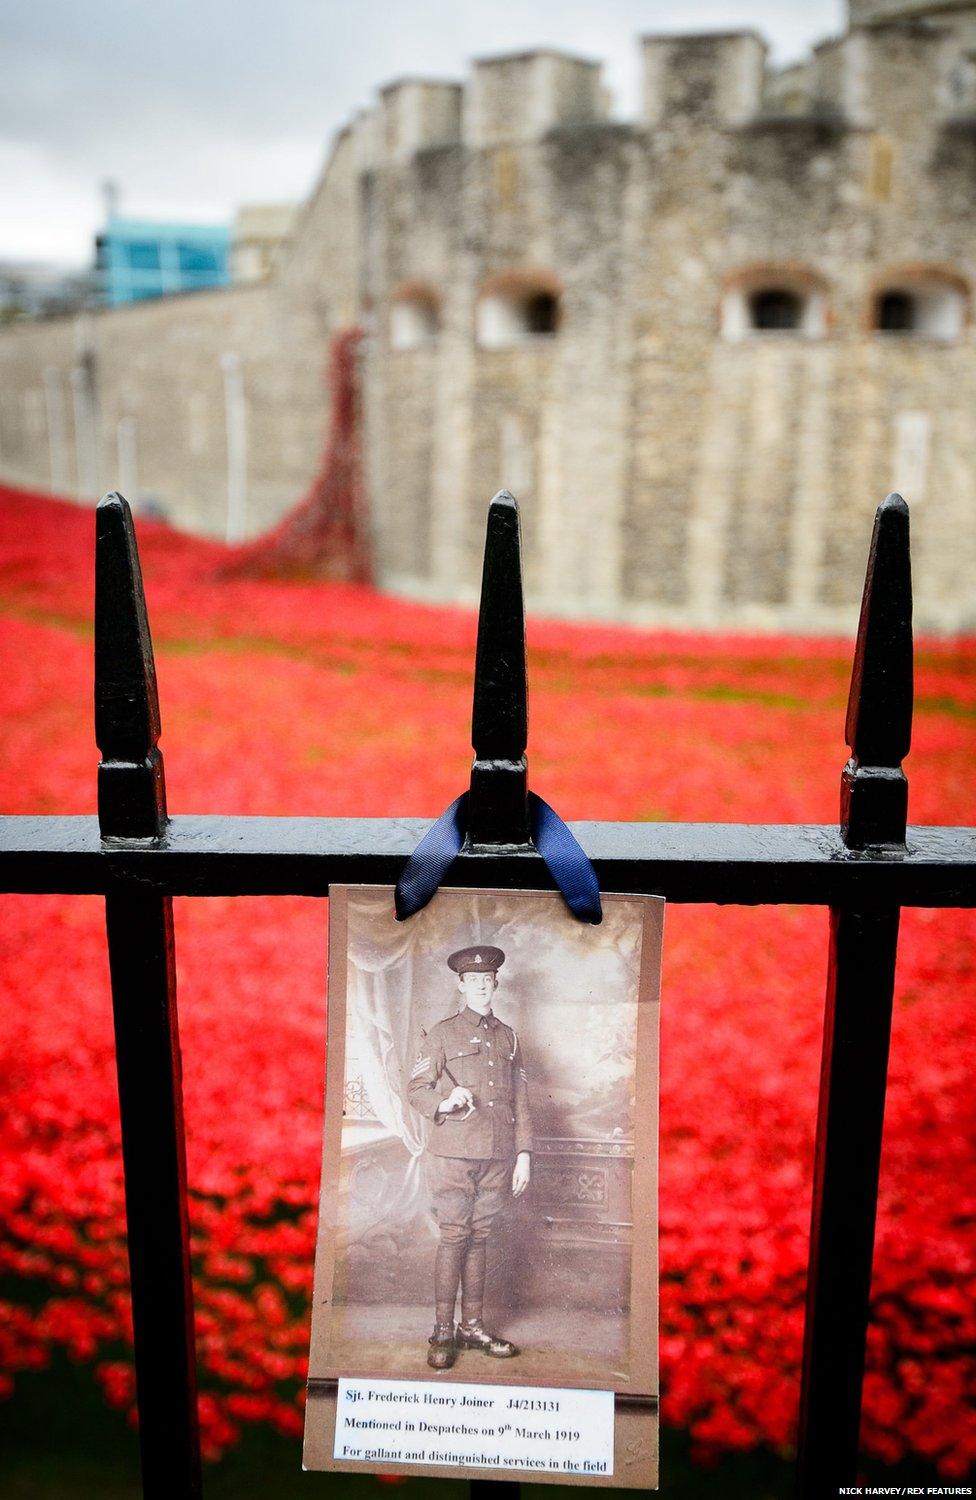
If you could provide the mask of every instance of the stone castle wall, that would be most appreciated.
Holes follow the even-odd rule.
[[[228,516],[228,362],[238,360],[245,417],[246,493],[238,536],[263,530],[294,502],[313,474],[322,443],[322,384],[290,361],[281,360],[279,339],[290,320],[271,315],[269,287],[252,288],[140,303],[76,319],[19,325],[0,337],[0,381],[5,392],[21,391],[22,404],[5,399],[0,409],[0,470],[5,480],[76,496],[88,504],[107,488],[118,487],[139,497],[136,508],[159,505],[174,525],[204,534],[225,536]]]
[[[365,359],[371,481],[381,570],[394,585],[444,597],[475,596],[484,501],[497,479],[520,495],[526,532],[528,596],[542,610],[708,625],[847,627],[855,611],[873,508],[889,488],[903,486],[913,504],[918,618],[942,629],[976,623],[971,522],[976,502],[976,432],[968,418],[976,392],[976,357],[971,320],[955,339],[877,333],[869,324],[875,292],[907,271],[935,268],[970,288],[976,273],[972,138],[949,122],[943,104],[949,59],[944,36],[912,27],[850,35],[817,57],[803,111],[780,115],[766,108],[763,43],[751,34],[646,40],[644,118],[633,127],[606,123],[593,92],[593,118],[524,120],[513,142],[506,100],[531,94],[530,58],[476,66],[479,92],[499,98],[480,118],[506,121],[504,136],[483,133],[464,115],[459,139],[384,160],[363,188],[364,292],[375,317]],[[478,300],[510,269],[550,279],[562,290],[558,333],[503,348],[478,346]],[[822,308],[823,331],[722,336],[723,300],[741,281],[784,278],[812,285]],[[441,299],[439,336],[421,348],[393,348],[387,314],[400,288],[421,282]]]
[[[300,500],[319,466],[325,437],[327,348],[331,333],[357,319],[357,188],[361,142],[355,129],[339,137],[315,192],[300,221],[287,262],[270,282],[138,303],[74,317],[18,323],[0,332],[0,476],[10,483],[50,490],[89,503],[114,486],[131,494],[136,508],[157,508],[175,525],[206,535],[227,536],[229,506],[237,539],[266,531]]]
[[[962,34],[937,21],[859,26],[783,76],[770,73],[761,39],[751,33],[645,39],[641,118],[626,125],[610,120],[597,66],[548,51],[480,62],[465,86],[405,80],[383,89],[378,107],[341,135],[302,220],[292,252],[268,285],[113,311],[73,324],[24,325],[0,334],[0,474],[25,483],[51,484],[52,369],[69,392],[92,374],[97,386],[102,488],[117,481],[119,420],[137,423],[139,490],[160,493],[176,523],[220,535],[227,512],[227,377],[221,354],[239,354],[248,428],[246,531],[268,526],[299,498],[320,455],[325,404],[321,380],[328,334],[357,320],[366,326],[362,367],[368,488],[379,577],[385,585],[432,598],[475,598],[486,501],[503,484],[522,502],[529,603],[543,611],[686,624],[846,630],[855,618],[872,513],[888,488],[902,488],[912,504],[917,615],[923,627],[976,627],[976,353],[971,300],[976,277],[976,82]],[[878,293],[901,287],[948,289],[961,311],[959,328],[885,334],[873,325]],[[741,320],[754,290],[787,285],[804,296],[804,325],[796,330],[752,330]],[[556,330],[503,337],[507,305],[535,293],[559,306]],[[412,318],[425,336],[402,337]]]

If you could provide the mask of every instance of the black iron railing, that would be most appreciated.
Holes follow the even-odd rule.
[[[151,1500],[183,1500],[201,1493],[184,1141],[171,904],[173,895],[327,895],[331,883],[394,883],[429,824],[422,820],[167,816],[154,667],[135,537],[127,503],[113,494],[98,506],[96,536],[96,732],[102,760],[98,773],[98,817],[0,818],[0,890],[104,894],[116,1034],[144,1495]],[[856,648],[846,731],[852,755],[842,774],[840,826],[583,823],[572,825],[607,891],[659,894],[674,902],[824,905],[831,909],[831,940],[818,1120],[798,1455],[800,1500],[822,1500],[855,1478],[899,914],[901,906],[976,906],[976,829],[907,826],[907,781],[900,766],[910,742],[912,699],[911,596],[907,507],[891,495],[876,514]],[[452,885],[551,888],[552,880],[528,841],[526,810],[527,691],[518,511],[504,492],[489,509],[475,676],[469,841],[449,875]],[[484,1481],[471,1487],[484,1497],[517,1492],[517,1486]]]

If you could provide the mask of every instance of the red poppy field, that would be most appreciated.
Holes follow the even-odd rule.
[[[667,913],[662,1021],[662,1417],[689,1432],[700,1456],[761,1446],[788,1453],[797,1409],[814,1123],[827,944],[827,915],[821,910],[674,907]],[[326,815],[436,815],[467,783],[474,620],[471,613],[398,602],[361,587],[218,579],[224,549],[145,523],[139,533],[158,666],[170,811]],[[252,1422],[300,1433],[320,1145],[325,1009],[326,904],[281,897],[175,903],[203,1427],[207,1454],[217,1456]],[[531,785],[567,818],[834,822],[851,647],[848,642],[688,635],[530,621]],[[3,1391],[62,1351],[93,1368],[109,1402],[131,1408],[133,1387],[118,1118],[102,905],[96,898],[0,897],[4,998],[0,1018],[0,1275],[0,1363]],[[976,1383],[973,970],[976,915],[908,910],[902,923],[863,1424],[864,1450],[885,1462],[915,1455],[950,1479],[967,1474],[976,1458],[976,1424],[965,1413]],[[97,758],[91,719],[93,514],[74,506],[0,490],[0,630],[5,641],[0,809],[12,813],[93,812]],[[913,823],[971,822],[976,784],[976,645],[922,641],[918,650],[916,731],[908,769]]]

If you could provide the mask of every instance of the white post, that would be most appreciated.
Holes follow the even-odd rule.
[[[63,391],[60,372],[54,367],[46,367],[43,373],[43,378],[47,423],[50,470],[50,483],[52,492],[64,496],[69,487],[66,420]]]
[[[25,427],[28,443],[31,468],[34,469],[36,448],[45,426],[43,393],[35,387],[29,387],[23,392],[24,415]]]
[[[77,490],[80,497],[90,499],[97,497],[99,488],[94,398],[89,370],[83,364],[72,369],[70,377],[72,391],[75,431]]]
[[[137,481],[137,426],[135,418],[131,416],[126,416],[119,419],[116,430],[117,452],[117,481],[119,490],[134,509],[138,504]]]
[[[227,451],[227,506],[225,538],[228,544],[236,544],[244,538],[245,530],[247,467],[247,423],[243,376],[240,357],[235,353],[225,353],[221,358],[224,383],[225,416]]]

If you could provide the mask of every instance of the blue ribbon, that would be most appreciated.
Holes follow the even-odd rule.
[[[427,905],[437,890],[446,872],[453,863],[463,844],[466,830],[468,793],[466,791],[452,803],[430,828],[407,861],[396,885],[394,899],[397,920],[404,920]]]
[[[528,792],[527,797],[532,841],[556,882],[570,909],[579,920],[596,925],[602,922],[602,908],[598,881],[594,866],[567,825],[550,805],[534,793]]]
[[[533,844],[545,863],[571,911],[581,921],[597,925],[603,920],[598,880],[593,865],[566,824],[550,805],[534,793],[528,792],[527,803]],[[435,822],[407,861],[395,888],[396,920],[403,920],[425,907],[436,892],[463,845],[467,828],[468,792],[455,800]]]

